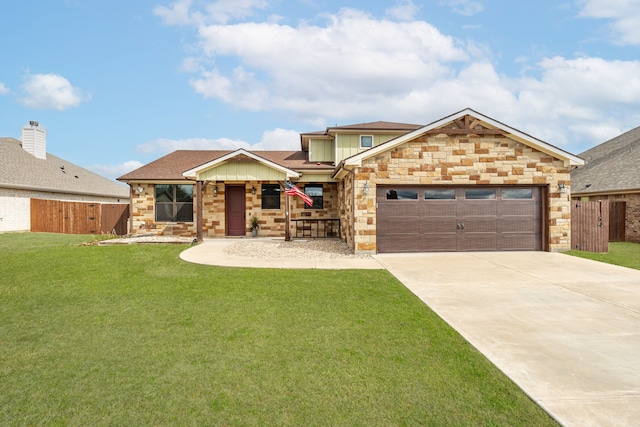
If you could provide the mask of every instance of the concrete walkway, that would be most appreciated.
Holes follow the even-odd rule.
[[[560,254],[540,252],[504,253],[456,253],[381,255],[375,257],[406,286],[498,367],[559,422],[566,426],[625,426],[640,425],[640,271],[605,264]]]
[[[640,271],[614,266],[555,253],[535,252],[398,254],[375,255],[372,259],[340,259],[318,260],[258,259],[224,255],[222,249],[236,240],[219,238],[191,248],[181,254],[181,259],[202,264],[244,267],[295,268],[386,268],[406,286],[481,352],[559,422],[566,426],[623,426],[640,425]]]
[[[342,258],[334,259],[317,259],[253,258],[230,255],[223,253],[224,248],[242,240],[240,239],[210,239],[188,249],[180,254],[180,258],[184,261],[201,264],[234,267],[273,268],[289,268],[294,269],[298,268],[309,269],[315,268],[320,269],[385,269],[382,265],[372,258],[356,259],[346,259]],[[258,241],[258,239],[250,239],[253,241]]]

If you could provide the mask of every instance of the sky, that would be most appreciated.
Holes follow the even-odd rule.
[[[20,138],[20,129],[34,119],[47,130],[47,152],[113,179],[177,149],[300,150],[299,133],[322,130],[331,126],[377,121],[428,124],[468,107],[548,143],[576,154],[640,125],[640,0],[540,0],[524,2],[509,0],[340,0],[173,0],[3,0],[0,13],[0,136]]]

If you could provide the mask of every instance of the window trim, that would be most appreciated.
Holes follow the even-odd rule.
[[[308,195],[312,198],[314,203],[311,207],[305,203],[304,205],[305,209],[309,209],[320,210],[324,209],[324,184],[305,184],[304,193]],[[320,196],[312,196],[307,193],[307,188],[318,188],[322,191]],[[316,205],[320,205],[319,207]]]
[[[159,183],[154,185],[154,221],[157,223],[194,223],[194,198],[195,189],[193,184],[167,184]],[[157,186],[170,186],[172,194],[172,200],[169,202],[158,202],[157,197]],[[171,205],[172,217],[171,219],[158,219],[158,203],[165,205]],[[177,190],[178,186],[190,187],[191,200],[190,202],[178,201]],[[186,221],[181,221],[177,219],[180,212],[180,207],[183,207],[190,204],[191,208],[189,211],[191,219]]]
[[[281,191],[280,184],[264,183],[266,184],[261,184],[261,210],[281,210],[281,196],[282,192]],[[277,192],[277,207],[265,207],[264,202],[265,202],[265,196],[264,193],[265,187],[269,187],[274,188]],[[267,195],[266,197],[269,198],[276,199],[276,195]]]
[[[366,149],[373,148],[374,144],[374,136],[372,135],[360,135],[359,138],[359,148],[364,148]],[[363,142],[363,138],[370,138],[371,140],[371,144],[372,145],[368,146],[363,145],[362,140]]]

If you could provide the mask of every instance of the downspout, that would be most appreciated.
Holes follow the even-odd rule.
[[[134,234],[133,225],[133,201],[134,191],[133,187],[130,182],[129,184],[130,188],[129,207],[129,234],[132,235]]]

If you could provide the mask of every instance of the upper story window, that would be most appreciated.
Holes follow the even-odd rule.
[[[262,209],[280,209],[280,184],[262,184],[262,193],[261,195]]]
[[[193,222],[193,185],[155,184],[155,213],[156,221],[161,222]]]
[[[323,188],[322,184],[306,184],[304,190],[304,192],[313,199],[313,205],[309,206],[305,204],[305,209],[323,209]]]
[[[371,135],[361,135],[360,138],[360,148],[369,148],[373,147],[373,136]]]

